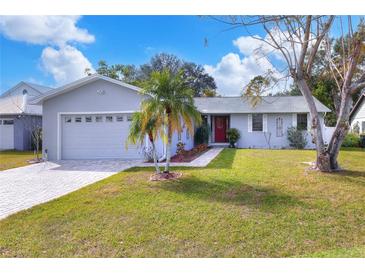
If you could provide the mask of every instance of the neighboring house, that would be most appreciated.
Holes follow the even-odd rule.
[[[35,125],[41,125],[42,106],[38,106],[29,104],[30,100],[43,95],[52,88],[26,82],[21,82],[0,96],[0,150],[16,149],[17,150],[30,150],[32,146],[31,132]]]
[[[350,118],[351,128],[353,129],[355,125],[358,125],[359,127],[360,133],[365,133],[365,91],[360,97],[353,108],[350,114]]]
[[[100,159],[105,158],[138,159],[145,157],[140,147],[129,145],[126,149],[126,141],[132,114],[139,109],[145,95],[140,95],[140,88],[103,76],[95,74],[53,90],[34,100],[34,104],[43,104],[43,149],[49,160],[74,159]],[[287,127],[298,126],[309,131],[309,113],[307,105],[303,97],[264,97],[261,103],[254,108],[246,101],[239,97],[194,98],[196,106],[211,129],[210,145],[227,145],[227,130],[233,127],[238,129],[241,133],[241,138],[238,143],[238,147],[245,148],[269,148],[285,148],[289,147],[286,135]],[[185,149],[191,149],[194,144],[194,136],[190,136],[185,129],[181,134],[173,134],[172,155],[176,153],[176,146],[179,141],[185,142]],[[322,127],[324,113],[331,111],[317,100],[316,100]],[[164,157],[165,147],[162,141],[158,139],[157,148],[159,156]],[[309,140],[308,148],[315,146]]]

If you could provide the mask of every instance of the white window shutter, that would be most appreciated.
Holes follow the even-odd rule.
[[[252,132],[252,114],[248,114],[248,132]]]
[[[267,132],[268,131],[267,118],[267,114],[263,114],[263,132]]]
[[[297,127],[297,115],[298,114],[294,113],[292,115],[292,125],[293,127]]]

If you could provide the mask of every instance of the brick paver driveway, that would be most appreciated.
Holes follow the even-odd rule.
[[[19,211],[48,201],[54,199],[110,176],[116,173],[140,163],[140,161],[101,160],[100,160],[81,161],[70,161],[48,162],[2,171],[0,171],[0,219]]]

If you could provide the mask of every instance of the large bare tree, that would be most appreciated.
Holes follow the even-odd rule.
[[[327,172],[340,169],[337,159],[340,147],[350,127],[349,122],[349,116],[352,105],[352,95],[359,92],[365,88],[365,71],[360,65],[365,53],[364,48],[365,29],[363,18],[354,30],[352,17],[318,16],[232,16],[230,17],[220,17],[215,19],[234,27],[243,27],[250,34],[250,27],[260,25],[265,32],[266,36],[251,35],[252,38],[260,41],[260,45],[257,50],[262,52],[263,56],[269,59],[270,53],[280,57],[283,62],[271,62],[282,75],[290,77],[304,97],[309,108],[311,120],[311,134],[316,147],[317,154],[316,161],[316,168]],[[327,147],[324,142],[318,111],[313,96],[313,92],[310,82],[313,73],[315,61],[324,50],[324,57],[337,88],[334,98],[336,107],[337,119],[335,130]],[[334,29],[341,40],[341,54],[334,54],[331,33]]]

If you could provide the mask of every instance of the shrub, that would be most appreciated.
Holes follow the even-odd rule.
[[[228,138],[230,145],[230,147],[234,148],[235,147],[235,143],[239,140],[240,136],[240,134],[238,130],[239,129],[234,128],[230,128],[227,132]]]
[[[195,144],[207,144],[209,140],[210,129],[208,125],[207,124],[203,124],[201,127],[197,128],[195,135]]]
[[[365,148],[365,133],[361,134],[360,135],[360,146],[363,148]]]
[[[345,138],[342,144],[342,147],[359,147],[360,143],[360,136],[356,134],[352,133],[348,133]]]
[[[359,122],[356,122],[351,129],[351,132],[355,134],[359,134],[360,132],[360,126]]]
[[[306,131],[299,130],[298,128],[294,127],[290,127],[287,131],[287,136],[289,143],[290,146],[297,149],[304,149],[307,144],[306,135]]]
[[[181,155],[185,153],[185,144],[183,142],[179,141],[177,144],[177,147],[176,154]]]

